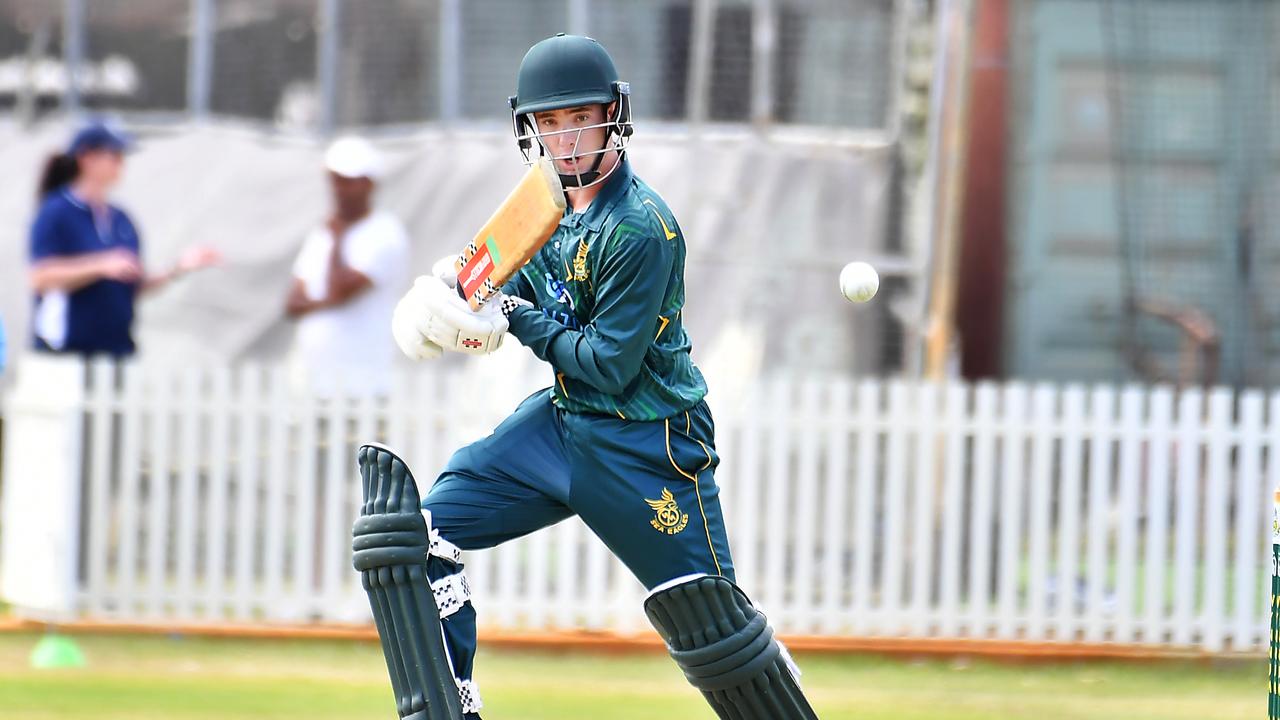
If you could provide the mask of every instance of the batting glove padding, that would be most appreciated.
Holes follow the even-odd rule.
[[[490,354],[500,347],[508,328],[508,322],[498,305],[493,303],[487,304],[478,311],[473,312],[467,302],[458,296],[457,292],[436,276],[424,276],[417,279],[414,289],[422,291],[426,312],[416,323],[428,340],[445,349],[475,355]]]
[[[431,274],[435,276],[451,288],[456,288],[457,282],[457,274],[455,268],[455,263],[459,257],[455,255],[449,255],[439,259],[432,265]]]
[[[425,291],[419,288],[419,283],[415,282],[413,286],[398,303],[393,312],[391,327],[393,336],[398,347],[409,358],[416,361],[439,358],[443,353],[441,346],[429,340],[425,333],[429,311],[425,299]]]

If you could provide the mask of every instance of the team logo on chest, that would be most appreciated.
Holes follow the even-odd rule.
[[[670,535],[676,534],[684,530],[687,525],[689,518],[688,514],[681,511],[676,500],[671,492],[663,487],[660,500],[645,499],[645,502],[655,511],[655,517],[649,521],[651,526],[657,531]]]
[[[581,240],[572,264],[573,271],[572,280],[580,282],[588,280],[589,276],[589,272],[587,268],[587,260],[588,244]]]
[[[545,285],[546,292],[557,302],[568,305],[571,310],[576,310],[574,299],[567,286],[564,282],[556,278],[549,272],[544,274],[546,282]]]

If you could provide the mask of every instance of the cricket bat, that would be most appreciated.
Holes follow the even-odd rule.
[[[549,159],[539,158],[462,252],[455,262],[458,294],[468,302],[472,310],[477,310],[537,253],[555,231],[566,207],[566,197],[558,175]]]

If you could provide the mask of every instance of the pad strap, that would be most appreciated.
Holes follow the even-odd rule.
[[[455,679],[457,684],[463,713],[477,713],[483,706],[479,693],[478,686],[474,680],[459,680]]]
[[[445,539],[441,536],[438,530],[432,528],[430,531],[430,543],[428,551],[429,554],[449,561],[458,564],[462,564],[462,551],[459,547]],[[428,527],[430,527],[430,523],[428,519]]]
[[[460,572],[438,579],[430,584],[441,619],[447,618],[460,610],[471,597],[471,593],[468,580],[464,574]]]

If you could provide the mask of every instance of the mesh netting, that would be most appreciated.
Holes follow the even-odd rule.
[[[1148,379],[1188,379],[1186,364],[1195,361],[1197,380],[1255,385],[1265,383],[1274,369],[1277,293],[1264,282],[1280,260],[1280,237],[1270,219],[1277,174],[1269,158],[1277,143],[1276,70],[1273,41],[1278,12],[1274,3],[1246,0],[1200,3],[1136,0],[1105,4],[1102,13],[1107,54],[1108,88],[1114,115],[1108,149],[1115,174],[1122,289],[1120,347],[1132,367]]]
[[[274,121],[286,126],[313,126],[318,115],[318,103],[316,86],[319,0],[260,0],[252,3],[227,3],[219,5],[213,44],[213,68],[211,106],[214,113]]]
[[[391,2],[365,2],[361,0],[345,0],[341,7],[341,47],[335,103],[338,125],[358,126],[415,122],[436,119],[440,116],[439,77],[436,60],[439,52],[439,17],[437,4],[402,0]]]
[[[81,78],[82,103],[89,108],[108,108],[122,110],[142,109],[160,111],[176,111],[184,109],[187,103],[187,63],[189,54],[190,0],[151,0],[141,4],[131,0],[96,0],[86,4],[86,36],[85,40],[87,67]]]
[[[194,0],[83,0],[84,65],[81,69],[83,102],[88,108],[112,111],[187,111],[193,51],[204,31],[211,34],[208,108],[215,114],[269,121],[287,128],[313,129],[324,124],[325,107],[333,107],[333,124],[338,128],[433,121],[455,112],[462,120],[503,121],[519,62],[531,44],[559,32],[585,32],[611,49],[624,79],[632,83],[636,120],[687,120],[699,37],[706,38],[705,120],[744,123],[758,111],[774,122],[858,129],[884,129],[893,97],[895,20],[902,4],[893,0],[778,0],[767,6],[747,0],[718,0],[700,37],[692,0],[643,1],[608,0],[336,0],[336,48],[331,98],[321,80],[326,24],[326,0],[218,0],[211,5],[207,24],[193,22]],[[64,3],[42,3],[37,0],[0,0],[0,64],[0,110],[14,105],[20,75],[13,72],[32,46],[50,74],[66,76],[62,48]],[[63,94],[56,83],[43,94],[45,109],[56,108]],[[760,52],[765,29],[772,34],[772,53]],[[42,24],[47,38],[35,43]],[[758,82],[766,69],[769,83]]]

